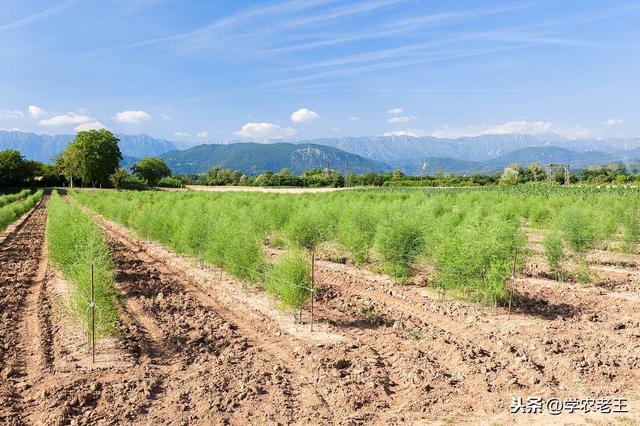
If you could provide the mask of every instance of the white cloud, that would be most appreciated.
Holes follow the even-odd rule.
[[[610,126],[611,126],[619,124],[622,124],[624,121],[621,119],[612,118],[608,118],[604,123]]]
[[[358,116],[351,116],[347,118],[351,121],[359,121],[360,119],[360,117]]]
[[[209,136],[208,132],[204,131],[200,132],[198,132],[197,135],[199,138],[207,138]]]
[[[389,118],[388,122],[391,123],[395,124],[402,123],[407,123],[418,118],[419,117],[413,116],[396,116]]]
[[[241,127],[241,129],[233,133],[236,136],[250,138],[281,138],[293,136],[297,133],[297,129],[290,127],[284,128],[277,124],[266,122],[262,122],[258,123],[247,123]]]
[[[106,128],[103,124],[97,121],[92,121],[94,122],[90,122],[82,124],[81,124],[75,127],[74,130],[78,132],[81,131],[93,130],[97,130]]]
[[[589,130],[581,126],[568,127],[558,126],[550,122],[537,121],[536,122],[522,121],[510,121],[497,125],[481,125],[458,128],[452,128],[446,125],[434,131],[428,131],[416,129],[409,129],[386,132],[383,136],[411,136],[415,137],[430,136],[441,138],[450,138],[471,137],[485,135],[524,134],[555,134],[570,139],[576,139],[591,136],[592,134]]]
[[[39,125],[48,126],[78,125],[87,123],[93,120],[85,115],[79,115],[75,113],[68,113],[54,116],[48,119],[42,120],[38,123]]]
[[[402,113],[403,111],[403,109],[399,107],[395,107],[387,111],[388,114],[393,114],[393,115]]]
[[[189,133],[178,131],[177,131],[173,134],[177,137],[189,137],[190,135]]]
[[[294,122],[310,122],[316,120],[319,116],[319,114],[306,108],[302,108],[291,114],[291,120]]]
[[[19,118],[24,116],[24,112],[17,110],[0,110],[0,118]]]
[[[46,112],[45,110],[37,106],[33,105],[29,105],[28,107],[28,111],[31,116],[35,118],[36,118],[45,114]]]
[[[550,122],[537,121],[535,122],[521,120],[519,121],[510,121],[497,125],[487,125],[473,126],[462,128],[450,128],[446,126],[431,133],[432,136],[444,138],[452,138],[468,136],[477,136],[489,134],[493,134],[497,135],[504,134],[539,134],[550,133],[562,136],[568,139],[575,139],[588,136],[592,133],[587,129],[581,126],[567,127],[558,126]]]
[[[401,130],[385,132],[382,136],[403,136],[418,137],[429,136],[429,132],[423,131],[425,130],[415,129],[404,129],[406,130]]]
[[[151,117],[147,112],[139,110],[134,111],[128,111],[118,112],[114,118],[118,121],[128,123],[139,123],[146,120],[150,119]]]

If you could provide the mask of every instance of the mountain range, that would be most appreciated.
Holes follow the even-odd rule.
[[[566,140],[555,135],[533,135],[521,134],[476,136],[451,139],[447,138],[396,136],[328,138],[283,142],[277,139],[263,143],[231,142],[194,146],[190,143],[159,139],[146,135],[132,135],[118,134],[124,167],[129,167],[142,157],[161,156],[175,173],[202,173],[214,166],[238,169],[247,174],[256,174],[267,170],[276,171],[286,167],[297,173],[313,168],[329,166],[342,171],[346,161],[349,170],[358,173],[369,171],[380,172],[398,168],[409,174],[434,173],[439,167],[442,171],[455,173],[496,172],[515,162],[525,165],[533,162],[548,163],[567,163],[574,169],[581,169],[590,165],[617,162],[640,162],[640,138],[623,139],[619,138]],[[50,135],[11,131],[0,131],[0,150],[17,149],[28,159],[50,162],[73,139],[74,135]]]
[[[323,168],[327,166],[343,170],[344,164],[348,164],[348,170],[358,174],[370,171],[390,171],[390,166],[378,161],[369,159],[332,147],[314,144],[302,144],[280,143],[266,144],[248,143],[221,144],[200,145],[189,149],[169,152],[160,156],[175,173],[182,174],[194,174],[203,173],[215,166],[240,170],[247,175],[254,175],[269,171],[277,172],[285,167],[297,174],[313,168]]]
[[[54,156],[60,152],[74,139],[76,135],[57,135],[39,134],[17,131],[0,131],[0,150],[13,149],[20,151],[25,158],[51,164]],[[120,148],[124,156],[136,159],[152,156],[158,156],[169,151],[188,148],[194,144],[157,139],[144,134],[136,135],[116,134],[120,141]]]

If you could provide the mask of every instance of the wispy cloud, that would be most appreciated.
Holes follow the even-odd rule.
[[[19,28],[24,26],[47,18],[51,16],[59,13],[63,11],[69,7],[78,0],[68,0],[54,6],[28,16],[19,19],[10,23],[0,24],[0,31],[5,31],[14,29]]]
[[[214,20],[207,24],[188,31],[141,40],[126,44],[97,49],[87,54],[94,55],[115,51],[126,50],[160,44],[170,44],[176,46],[183,51],[192,51],[211,43],[215,36],[219,36],[225,30],[231,32],[240,25],[256,17],[264,19],[269,16],[296,12],[336,1],[337,0],[294,0],[281,3],[255,7],[223,18]]]
[[[528,4],[519,5],[499,8],[490,8],[478,9],[432,14],[397,20],[388,23],[373,31],[361,31],[335,36],[333,31],[329,37],[321,40],[277,47],[263,50],[263,54],[285,53],[300,50],[305,50],[355,42],[371,39],[382,38],[422,30],[436,26],[451,24],[479,19],[487,16],[510,12],[530,6]]]
[[[324,72],[295,77],[287,78],[273,81],[266,87],[273,86],[280,86],[288,84],[336,76],[358,74],[373,71],[423,64],[433,62],[479,56],[519,49],[531,46],[533,44],[522,44],[522,45],[475,49],[434,55],[426,55],[412,59],[395,60],[356,66],[352,67],[346,67]]]
[[[606,125],[612,126],[616,125],[621,124],[624,122],[622,119],[614,118],[608,118],[605,122]]]

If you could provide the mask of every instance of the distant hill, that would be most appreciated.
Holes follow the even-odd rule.
[[[502,170],[513,163],[517,163],[523,166],[536,162],[544,164],[551,163],[560,163],[569,164],[572,169],[579,170],[592,165],[599,165],[617,162],[640,162],[640,148],[628,151],[619,151],[612,153],[608,153],[601,151],[595,151],[579,152],[552,146],[544,147],[529,147],[515,150],[489,160],[480,162],[463,160],[445,157],[428,157],[422,161],[408,160],[398,161],[389,163],[395,168],[399,168],[410,174],[433,174],[440,168],[444,172],[468,174],[473,173],[491,173]]]
[[[11,149],[17,149],[22,153],[25,158],[44,162],[51,163],[54,156],[60,152],[74,139],[75,135],[56,135],[38,134],[15,131],[0,131],[0,150]],[[147,135],[132,135],[118,134],[116,135],[120,140],[120,148],[124,157],[144,158],[142,157],[158,156],[163,153],[174,150],[188,147],[188,144],[164,140],[151,137]]]
[[[333,168],[341,169],[347,160],[350,170],[358,173],[368,171],[381,171],[398,168],[409,174],[434,174],[439,166],[443,172],[461,173],[496,172],[515,162],[525,165],[534,162],[546,163],[551,162],[570,164],[573,169],[580,169],[595,164],[605,164],[613,162],[637,162],[640,158],[640,138],[619,138],[567,140],[555,135],[488,135],[450,139],[446,138],[397,136],[328,138],[286,143],[275,141],[268,143],[230,143],[194,146],[190,143],[165,140],[143,135],[118,135],[124,159],[120,166],[130,168],[139,158],[164,155],[178,173],[201,173],[214,165],[239,169],[248,174],[255,174],[266,170],[277,171],[285,166],[297,172],[314,167],[325,167],[328,161]],[[50,162],[73,139],[74,135],[50,135],[11,131],[0,131],[0,150],[17,149],[28,159]]]
[[[632,150],[640,147],[640,138],[620,139],[613,138],[605,139],[587,139],[567,140],[554,135],[541,135],[509,134],[507,135],[485,135],[473,137],[450,138],[395,136],[327,138],[302,141],[302,143],[311,143],[330,146],[368,158],[394,164],[417,164],[421,164],[429,158],[446,158],[477,162],[488,161],[505,155],[510,152],[526,148],[558,147],[577,152],[601,151],[607,153],[616,153],[623,150]]]
[[[332,168],[342,170],[346,161],[349,171],[356,173],[389,171],[390,167],[384,163],[372,160],[331,147],[313,144],[302,144],[280,143],[269,144],[247,143],[237,143],[222,145],[211,144],[197,146],[186,150],[169,152],[161,156],[175,174],[186,174],[203,173],[215,166],[236,169],[248,175],[253,175],[269,171],[277,172],[285,167],[297,174],[313,168],[324,168],[328,165]]]

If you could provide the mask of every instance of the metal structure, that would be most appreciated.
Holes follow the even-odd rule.
[[[557,174],[560,170],[564,172],[564,184],[569,186],[570,182],[570,168],[568,164],[547,164],[546,167],[547,181],[552,182]]]

